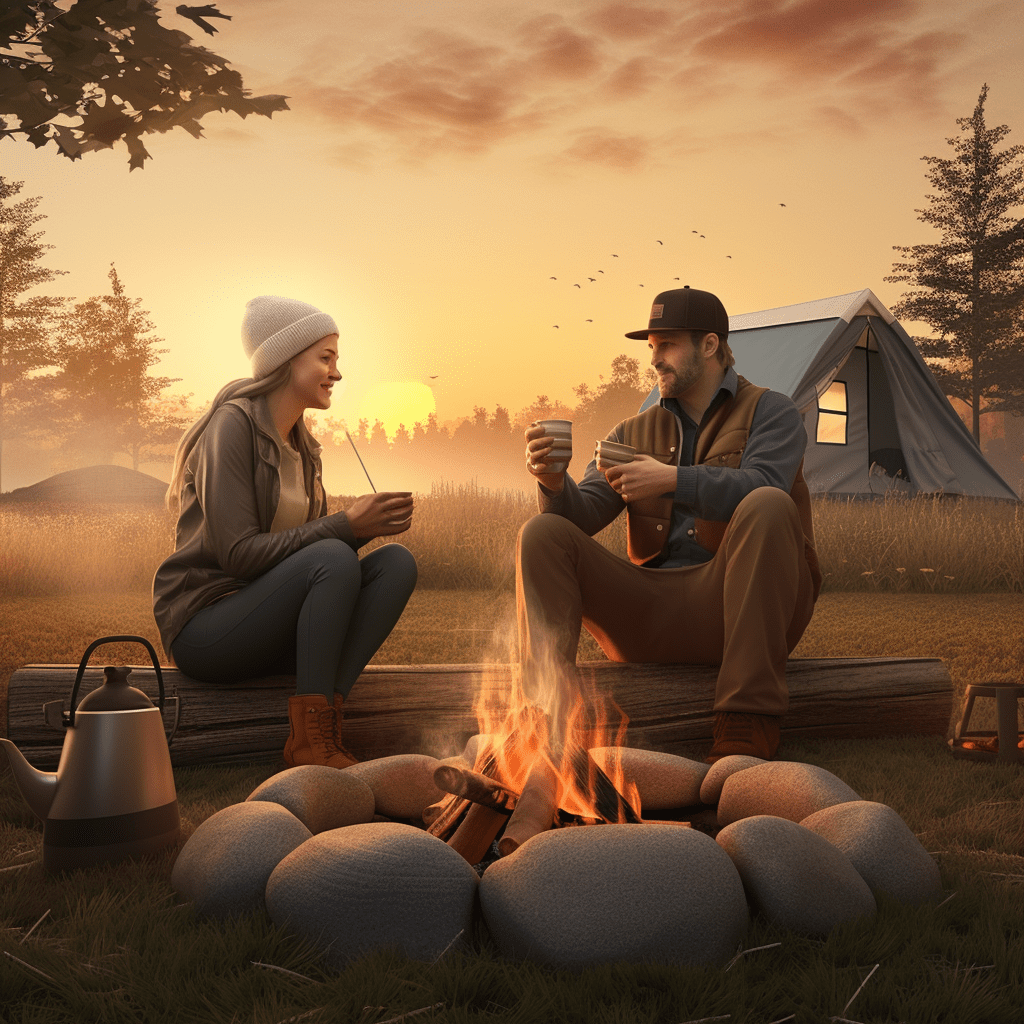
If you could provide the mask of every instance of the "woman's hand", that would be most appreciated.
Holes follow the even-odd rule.
[[[379,492],[357,497],[345,512],[355,537],[360,540],[367,540],[380,536],[396,535],[410,529],[413,507],[412,492]]]

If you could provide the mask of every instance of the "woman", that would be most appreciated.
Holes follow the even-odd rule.
[[[158,568],[154,581],[154,613],[164,647],[185,674],[205,682],[223,682],[280,673],[297,674],[297,693],[289,699],[290,733],[283,753],[287,765],[322,764],[340,768],[356,763],[340,738],[344,701],[357,678],[396,624],[415,586],[417,571],[412,554],[400,544],[386,544],[359,560],[355,551],[373,537],[401,534],[410,527],[413,505],[411,492],[384,492],[358,497],[346,511],[327,515],[319,447],[302,421],[306,408],[330,408],[332,387],[341,377],[337,369],[339,330],[331,317],[307,303],[275,296],[261,296],[248,302],[242,325],[242,342],[252,365],[252,378],[233,381],[222,389],[205,415],[185,434],[177,450],[167,504],[178,509],[175,550]]]

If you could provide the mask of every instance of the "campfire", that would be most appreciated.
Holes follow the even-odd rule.
[[[549,670],[539,693],[528,696],[518,673],[504,705],[481,693],[475,707],[481,739],[472,769],[444,763],[434,771],[435,784],[448,795],[424,814],[429,833],[445,841],[472,865],[482,862],[497,838],[497,854],[507,856],[536,834],[554,828],[642,822],[640,799],[636,786],[625,781],[620,758],[613,755],[602,768],[589,751],[599,747],[621,750],[629,719],[612,699],[603,697],[582,672],[571,677]]]

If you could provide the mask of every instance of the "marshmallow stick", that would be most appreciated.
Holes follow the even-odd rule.
[[[371,487],[374,493],[377,493],[359,453],[348,431],[346,429],[345,433],[357,457]]]

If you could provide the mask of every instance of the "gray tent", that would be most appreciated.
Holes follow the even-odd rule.
[[[986,460],[972,435],[943,394],[909,335],[869,289],[784,307],[730,317],[729,344],[735,355],[737,372],[752,382],[789,395],[801,411],[808,437],[803,473],[812,494],[869,497],[895,490],[908,495],[936,492],[1017,500],[1016,494]],[[642,410],[659,401],[656,387],[641,406]]]

